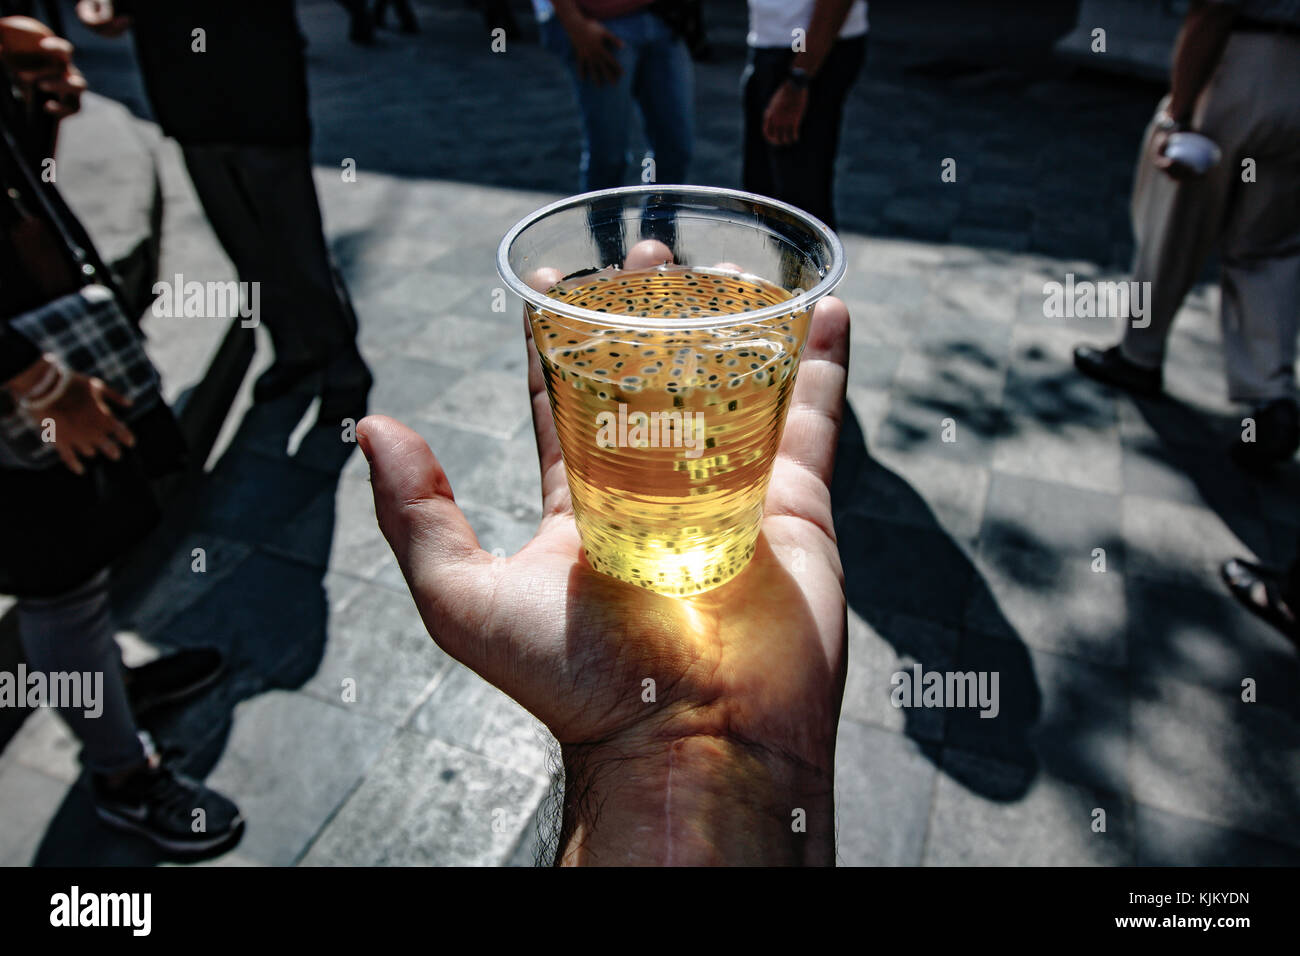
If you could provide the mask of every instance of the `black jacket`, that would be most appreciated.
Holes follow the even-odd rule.
[[[148,414],[130,423],[138,444],[115,463],[100,456],[87,462],[86,474],[78,477],[61,464],[38,471],[0,468],[0,592],[25,597],[49,597],[71,590],[121,556],[148,533],[157,522],[159,511],[152,480],[184,465],[184,444],[172,412],[161,401]],[[50,225],[53,217],[98,266],[96,280],[111,286],[112,278],[98,259],[83,228],[52,186],[33,179],[28,146],[37,138],[21,124],[22,114],[8,98],[0,99],[0,125],[19,145],[19,155],[0,147],[0,383],[9,379],[39,358],[38,350],[9,324],[15,316],[39,307],[54,298],[25,269],[10,232],[24,216],[33,215]],[[33,190],[43,190],[47,203],[38,202]]]

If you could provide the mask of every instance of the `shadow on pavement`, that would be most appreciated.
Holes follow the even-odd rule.
[[[918,741],[927,757],[968,788],[992,800],[1009,801],[1023,797],[1039,770],[1039,761],[1030,739],[1041,712],[1042,700],[1028,652],[1012,626],[998,613],[997,636],[973,630],[965,625],[966,609],[981,596],[996,609],[983,577],[964,551],[941,526],[924,500],[904,479],[871,456],[855,414],[846,409],[831,491],[850,607],[888,643],[907,670],[915,660],[924,671],[998,673],[999,714],[992,718],[980,718],[978,708],[904,708],[905,733]],[[882,499],[908,519],[908,525],[853,509],[855,504],[870,498]],[[1004,772],[989,772],[994,763],[945,759],[950,747],[996,761]],[[883,697],[891,693],[890,675],[880,672],[878,693]],[[942,625],[937,629],[922,625],[922,619]]]

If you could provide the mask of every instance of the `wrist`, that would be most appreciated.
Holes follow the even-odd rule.
[[[589,18],[579,10],[575,4],[555,4],[555,15],[561,25],[571,35],[588,24]]]
[[[559,862],[569,865],[834,865],[833,749],[814,765],[771,750],[719,736],[702,735],[637,743],[613,741],[561,748],[565,770],[565,801]]]
[[[5,382],[5,386],[15,400],[21,399],[39,387],[44,380],[48,378],[55,367],[48,357],[42,356],[26,369]]]
[[[1190,122],[1190,116],[1187,111],[1174,108],[1173,101],[1158,115],[1156,124],[1158,129],[1167,132],[1176,132],[1187,128]]]

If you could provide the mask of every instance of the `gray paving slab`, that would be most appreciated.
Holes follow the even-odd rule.
[[[1261,702],[1244,703],[1238,694],[1218,692],[1145,673],[1132,698],[1132,793],[1138,801],[1159,809],[1300,847],[1300,809],[1293,798],[1300,781],[1300,721],[1296,715]],[[1247,675],[1266,685],[1268,675]]]
[[[1021,640],[1030,647],[1104,665],[1123,667],[1129,656],[1124,634],[1129,619],[1124,577],[1108,563],[1104,571],[1090,553],[1059,555],[1037,549],[988,546],[979,551],[976,561],[984,585],[973,590],[964,623],[984,633]]]
[[[396,726],[404,723],[452,662],[432,641],[410,596],[372,587],[362,587],[343,600],[330,617],[328,639],[318,669],[300,690],[325,701]]]
[[[0,867],[29,866],[35,857],[42,838],[54,817],[66,791],[67,784],[9,759],[0,758],[0,806],[4,806],[4,826],[0,828]]]
[[[1065,783],[1041,773],[1030,777],[1022,795],[1014,801],[987,800],[958,781],[958,777],[973,781],[991,779],[994,787],[1015,771],[988,758],[947,750],[944,754],[944,773],[939,774],[923,862],[928,865],[1016,865],[1020,866],[1129,865],[1136,859],[1132,809],[1125,799],[1112,793]],[[1097,810],[1104,811],[1105,832],[1093,831]]]
[[[915,866],[921,861],[937,773],[934,760],[921,751],[931,746],[844,718],[840,723],[837,745],[836,808],[837,864],[844,866]]]
[[[559,747],[542,724],[515,702],[462,665],[453,663],[406,725],[408,729],[482,755],[497,763],[542,780],[548,780],[548,756]]]
[[[1246,860],[1253,865],[1294,867],[1300,864],[1300,849],[1209,824],[1198,820],[1162,811],[1139,803],[1135,807],[1135,826],[1137,841],[1137,866],[1239,866]]]
[[[918,663],[927,671],[948,671],[954,666],[960,637],[958,631],[921,618],[863,607],[850,610],[848,670],[842,708],[844,719],[903,733],[920,741],[939,742],[944,739],[945,711],[941,709],[895,707],[891,700],[894,689],[894,675],[908,672]]]
[[[498,865],[509,859],[543,794],[544,783],[478,755],[411,731],[401,731],[392,739],[376,766],[318,837],[302,861],[305,865]]]
[[[349,710],[346,705],[326,703],[308,695],[272,691],[240,705],[222,756],[206,782],[238,802],[246,818],[246,832],[237,850],[241,855],[266,864],[285,865],[297,863],[321,828],[381,758],[395,731],[383,722]]]

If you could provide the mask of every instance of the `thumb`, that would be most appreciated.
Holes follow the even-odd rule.
[[[460,575],[462,593],[466,561],[480,553],[477,537],[454,500],[447,476],[425,441],[417,433],[391,418],[377,415],[365,417],[357,426],[357,440],[371,466],[371,481],[378,524],[393,551],[422,613],[427,613],[434,607],[446,609],[445,594],[453,589],[448,579]],[[432,628],[435,622],[426,617],[426,623]]]

